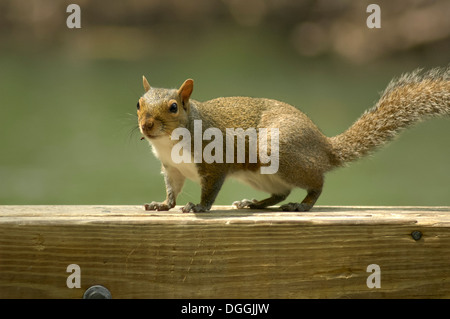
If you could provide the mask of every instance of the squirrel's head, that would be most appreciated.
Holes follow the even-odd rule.
[[[169,89],[151,88],[145,76],[143,76],[143,84],[146,92],[139,100],[137,104],[137,111],[139,128],[141,132],[146,138],[151,139],[165,135],[170,136],[173,130],[179,127],[185,127],[188,122],[188,116],[190,108],[190,104],[189,99],[193,90],[193,80],[189,79],[184,82],[178,90],[174,89]]]

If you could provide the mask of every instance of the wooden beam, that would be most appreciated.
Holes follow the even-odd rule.
[[[339,207],[319,206],[306,213],[289,213],[272,210],[232,210],[228,207],[214,206],[211,213],[195,214],[182,214],[175,210],[168,212],[145,212],[140,206],[0,206],[0,298],[81,298],[86,290],[93,285],[102,285],[109,289],[113,298],[411,298],[450,298],[450,207]],[[79,265],[81,288],[67,288],[67,278],[74,274],[66,268],[72,264]],[[380,282],[381,288],[368,288],[367,281],[370,275],[370,282]],[[379,272],[368,272],[368,265],[379,265]]]

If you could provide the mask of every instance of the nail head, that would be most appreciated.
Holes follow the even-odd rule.
[[[421,239],[422,235],[422,233],[421,232],[416,230],[417,231],[413,231],[411,234],[412,238],[417,241]]]
[[[112,296],[109,290],[103,286],[99,285],[96,285],[92,286],[86,290],[83,296],[83,299],[112,299]]]

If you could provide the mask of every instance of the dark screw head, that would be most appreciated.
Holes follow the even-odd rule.
[[[422,233],[421,232],[416,230],[417,231],[413,231],[411,234],[412,238],[417,241],[421,239],[422,235]]]
[[[92,286],[86,290],[83,296],[83,299],[112,299],[112,295],[108,289],[100,285],[94,285],[96,286]]]

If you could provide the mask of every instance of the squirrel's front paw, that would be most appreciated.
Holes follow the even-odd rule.
[[[188,202],[185,206],[181,208],[181,211],[184,213],[194,212],[195,213],[204,212],[208,212],[209,210],[210,209],[200,204],[194,204],[190,202]]]
[[[149,204],[145,204],[144,207],[146,211],[150,211],[154,210],[159,211],[167,211],[171,209],[172,207],[163,202],[156,202],[154,201]]]

